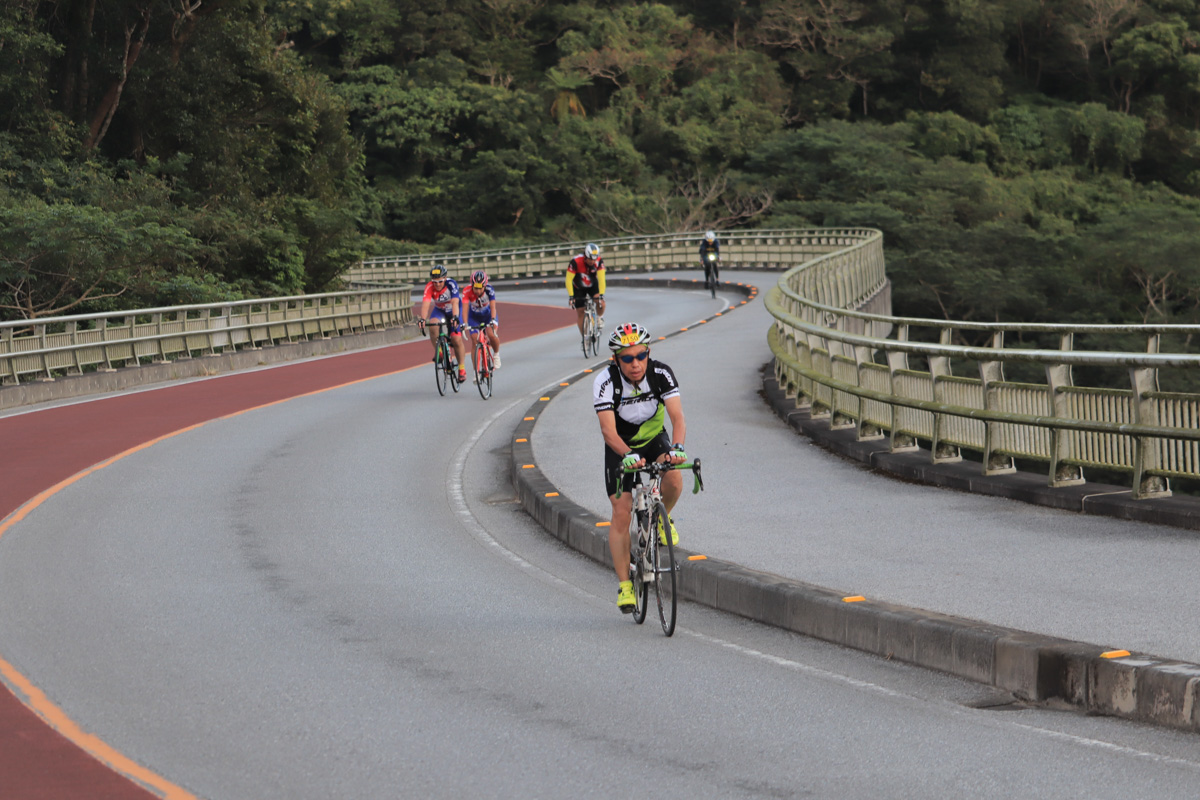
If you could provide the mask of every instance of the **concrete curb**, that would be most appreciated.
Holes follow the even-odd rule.
[[[680,594],[687,599],[777,627],[1003,689],[1026,701],[1066,704],[1088,712],[1121,717],[1189,731],[1200,731],[1200,665],[1108,651],[1100,646],[1055,638],[873,600],[843,597],[841,593],[716,559],[688,561],[690,553],[679,547]],[[512,480],[523,508],[552,535],[589,557],[611,568],[605,521],[558,492],[534,462],[532,440],[541,411],[563,389],[593,372],[588,368],[547,391],[532,404],[514,431],[511,457]],[[793,406],[784,419],[801,421]],[[671,285],[673,281],[654,281],[653,285]]]

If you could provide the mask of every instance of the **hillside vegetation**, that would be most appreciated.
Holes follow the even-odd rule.
[[[857,225],[884,230],[897,313],[984,320],[1200,322],[1200,10],[1192,0],[699,0],[687,3],[555,2],[536,0],[11,0],[0,6],[0,318],[17,319],[66,313],[311,292],[336,287],[339,270],[364,254],[425,251],[712,228]]]

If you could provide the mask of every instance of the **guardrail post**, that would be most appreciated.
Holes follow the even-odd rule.
[[[12,358],[13,352],[13,330],[10,328],[4,328],[0,330],[0,342],[4,346],[0,346],[0,355],[8,356],[8,362],[7,366],[3,371],[3,376],[0,380],[0,385],[15,385],[19,383],[19,378],[16,372],[15,363]]]
[[[1134,449],[1133,498],[1139,499],[1171,497],[1168,478],[1149,473],[1160,466],[1159,441],[1155,436],[1135,436]],[[1159,391],[1157,368],[1135,367],[1130,369],[1130,381],[1133,392],[1133,413],[1134,423],[1140,425],[1158,425],[1157,403],[1152,394]],[[1158,336],[1154,336],[1151,343],[1153,353],[1156,349]]]
[[[913,451],[918,448],[916,438],[908,434],[901,432],[901,415],[903,407],[893,403],[891,407],[891,424],[889,448],[891,452]],[[889,350],[886,354],[889,377],[890,394],[894,397],[901,395],[899,372],[908,370],[908,357],[906,352],[894,350]],[[896,331],[897,341],[902,342],[908,341],[908,326],[902,324],[897,326]]]
[[[1001,439],[1000,433],[1002,423],[989,421],[985,425],[984,451],[982,465],[984,475],[994,475],[1015,473],[1016,469],[1013,457],[995,452],[997,444]],[[979,363],[979,367],[984,410],[996,410],[999,390],[993,385],[1004,381],[1002,361],[985,361]],[[993,332],[992,349],[1003,350],[1004,331]]]
[[[945,415],[935,412],[933,416],[933,437],[931,445],[931,458],[933,463],[952,463],[961,461],[961,454],[959,448],[941,441]],[[935,403],[945,402],[941,379],[952,375],[949,357],[943,356],[930,356],[928,359]],[[952,328],[942,328],[939,337],[940,344],[947,345],[951,344]]]
[[[1085,480],[1081,465],[1066,463],[1071,456],[1071,433],[1055,426],[1050,431],[1050,487],[1060,487],[1083,484]],[[1057,419],[1071,418],[1068,396],[1061,389],[1074,385],[1070,364],[1053,364],[1046,367],[1048,398],[1053,417]],[[1061,336],[1060,349],[1064,351],[1073,350],[1073,333],[1066,333]]]
[[[858,398],[858,415],[856,439],[861,441],[882,439],[884,434],[881,427],[867,420],[864,408],[866,401],[862,398]],[[854,346],[857,378],[859,387],[863,387],[865,370],[863,365],[867,363],[873,363],[874,349],[864,346]]]

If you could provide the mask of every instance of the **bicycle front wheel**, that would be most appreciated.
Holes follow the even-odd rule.
[[[439,344],[437,348],[436,355],[434,362],[436,383],[439,394],[445,396],[447,385],[449,379],[448,360],[444,345]]]
[[[677,607],[676,586],[677,579],[674,552],[670,534],[670,522],[666,507],[661,503],[657,503],[653,509],[651,529],[653,533],[650,546],[654,573],[654,583],[660,619],[665,636],[671,636],[675,628]]]
[[[649,591],[649,584],[645,570],[645,550],[648,545],[647,532],[638,525],[635,512],[634,520],[630,527],[630,551],[631,555],[630,578],[633,584],[635,603],[633,618],[637,624],[642,624],[646,617],[648,609]]]
[[[594,322],[590,313],[585,313],[583,324],[582,340],[581,343],[584,356],[588,358],[590,354],[590,343],[591,339],[594,334]]]
[[[478,342],[475,347],[475,375],[477,387],[482,398],[486,400],[492,395],[493,367],[490,356],[490,348],[484,344]]]
[[[590,338],[590,347],[592,356],[597,356],[599,351],[599,344],[602,333],[599,327],[598,319],[593,318],[592,330],[592,334]]]

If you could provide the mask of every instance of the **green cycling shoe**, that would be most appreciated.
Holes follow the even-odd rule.
[[[670,527],[671,537],[671,544],[674,546],[679,544],[679,537],[672,518],[668,514],[668,522]],[[659,531],[659,542],[664,545],[667,543],[665,531],[662,528],[660,520]]]
[[[624,613],[630,613],[634,611],[636,602],[632,581],[627,580],[619,582],[619,586],[617,602],[618,608]]]

